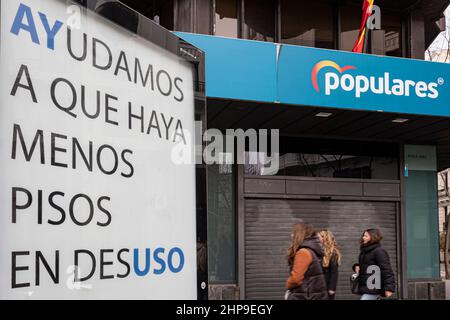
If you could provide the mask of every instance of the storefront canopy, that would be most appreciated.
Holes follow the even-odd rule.
[[[417,144],[433,144],[438,146],[438,168],[450,167],[450,65],[410,59],[396,58],[296,46],[183,33],[177,34],[206,52],[206,89],[209,100],[209,125],[218,127],[279,128],[282,134],[296,134],[316,136],[386,140]],[[317,115],[321,112],[325,113],[325,117]]]
[[[289,45],[180,33],[183,38],[204,50],[207,55],[207,97],[310,106],[405,113],[421,115],[450,116],[450,64],[435,63],[419,60],[397,58]]]

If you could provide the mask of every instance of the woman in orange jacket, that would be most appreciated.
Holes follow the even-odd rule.
[[[327,300],[328,296],[327,287],[321,263],[324,253],[320,240],[312,225],[304,222],[300,222],[293,225],[293,230],[291,236],[292,242],[289,248],[287,258],[290,269],[290,275],[286,283],[286,287],[288,290],[286,297],[287,300]]]

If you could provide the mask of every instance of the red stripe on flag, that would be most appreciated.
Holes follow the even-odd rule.
[[[363,52],[366,33],[367,33],[366,26],[368,18],[371,16],[374,2],[374,0],[364,0],[363,7],[363,13],[362,18],[359,35],[354,47],[352,51],[355,52],[361,53]]]

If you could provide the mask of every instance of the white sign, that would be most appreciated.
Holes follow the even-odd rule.
[[[436,146],[418,145],[405,145],[405,163],[408,167],[409,170],[422,171],[437,171]]]
[[[192,160],[190,165],[177,165],[171,160],[174,148],[191,144],[190,137],[194,131],[193,71],[191,65],[175,55],[106,20],[67,1],[53,0],[1,0],[0,179],[0,299],[196,299],[196,257],[195,168]]]

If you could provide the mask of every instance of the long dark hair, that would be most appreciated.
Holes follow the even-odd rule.
[[[361,236],[360,243],[363,247],[363,245],[365,246],[373,244],[380,243],[383,238],[382,234],[380,230],[381,229],[374,228],[372,229],[368,229],[363,232]],[[364,245],[363,237],[366,232],[370,235],[371,239],[369,243],[365,244]]]
[[[289,266],[292,266],[296,253],[300,247],[303,243],[305,239],[309,238],[315,234],[314,228],[311,224],[303,222],[298,222],[293,225],[292,232],[293,235],[291,244],[288,250],[287,257],[288,262]]]

